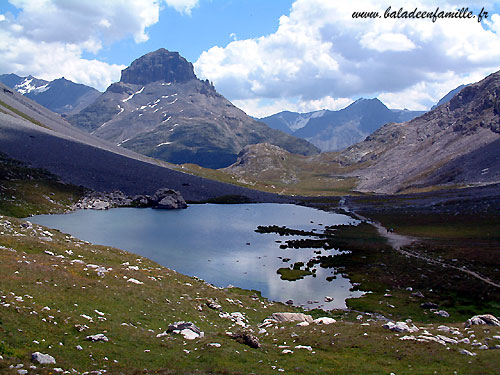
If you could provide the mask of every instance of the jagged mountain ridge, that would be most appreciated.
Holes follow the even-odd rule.
[[[500,144],[500,72],[496,72],[477,83],[465,87],[448,102],[413,120],[402,124],[387,124],[359,143],[348,148],[341,155],[349,163],[359,165],[363,163],[370,164],[350,174],[361,179],[357,187],[363,191],[372,191],[382,193],[393,193],[411,188],[420,188],[436,185],[453,185],[486,184],[500,181],[500,148],[494,146]]]
[[[260,119],[271,127],[285,131],[293,135],[307,140],[324,151],[334,151],[342,149],[362,140],[381,126],[389,122],[400,122],[407,121],[423,114],[426,111],[393,110],[389,109],[378,99],[365,99],[361,98],[343,109],[336,111],[324,110],[311,112],[302,114],[293,112],[282,112]]]
[[[82,84],[78,84],[64,78],[60,78],[52,81],[48,81],[36,78],[32,76],[22,77],[15,74],[4,74],[0,76],[0,82],[1,82],[54,112],[67,115],[73,114],[78,112],[94,101],[101,94],[98,90]]]
[[[91,105],[68,119],[72,124],[93,134],[121,146],[149,156],[174,163],[192,163],[211,168],[219,168],[227,166],[236,161],[237,155],[245,145],[267,142],[277,145],[291,152],[306,155],[316,154],[320,151],[305,140],[299,139],[277,130],[269,128],[266,124],[252,119],[217,92],[210,82],[197,79],[194,73],[192,65],[177,53],[160,49],[139,58],[123,71],[121,81],[113,84]]]

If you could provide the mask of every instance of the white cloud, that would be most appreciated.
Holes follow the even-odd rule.
[[[354,98],[378,95],[395,106],[416,109],[427,108],[448,91],[462,83],[471,82],[478,72],[489,73],[500,69],[500,16],[492,14],[484,27],[474,19],[470,20],[458,19],[421,20],[385,19],[382,14],[388,6],[398,9],[392,2],[379,0],[360,0],[348,3],[344,2],[315,0],[296,0],[289,14],[280,18],[278,30],[274,33],[260,38],[233,41],[224,47],[216,46],[202,53],[194,67],[199,77],[211,79],[221,93],[238,103],[246,103],[249,114],[264,112],[262,106],[257,105],[259,98],[266,98],[264,107],[273,108],[266,103],[298,103],[329,102],[324,98]],[[412,10],[417,6],[419,10],[432,11],[438,6],[444,10],[450,11],[471,5],[459,0],[453,4],[442,1],[421,0],[404,5],[405,9]],[[383,16],[377,19],[352,19],[352,12],[378,10]]]
[[[121,70],[125,67],[96,60],[81,58],[85,52],[96,54],[106,45],[131,37],[137,44],[149,40],[147,28],[157,23],[159,19],[161,0],[8,0],[20,10],[17,16],[10,14],[0,15],[0,56],[0,73],[31,74],[41,78],[52,79],[62,76],[80,83],[90,85],[102,90],[106,88],[111,82],[119,80]],[[177,11],[189,14],[199,0],[162,0],[169,6],[174,7]]]
[[[167,5],[173,7],[176,11],[190,15],[191,14],[191,10],[197,6],[199,1],[200,0],[164,0]]]
[[[0,52],[3,58],[0,62],[0,72],[12,72],[24,76],[30,74],[38,78],[52,80],[63,76],[72,81],[85,84],[103,90],[113,82],[119,80],[121,71],[126,66],[106,63],[96,60],[81,59],[81,48],[72,44],[36,42],[25,38],[14,38],[4,31],[0,30]]]

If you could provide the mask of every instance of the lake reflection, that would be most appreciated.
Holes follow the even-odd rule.
[[[252,204],[224,205],[205,204],[189,206],[186,210],[164,210],[121,208],[104,211],[84,210],[62,215],[43,215],[32,217],[30,221],[56,229],[92,243],[116,247],[144,256],[181,273],[199,277],[217,286],[231,285],[261,291],[262,295],[272,300],[284,302],[291,299],[297,304],[305,304],[308,309],[322,304],[324,309],[345,308],[345,298],[362,296],[362,292],[350,292],[351,285],[349,280],[339,275],[331,282],[326,281],[326,277],[332,275],[333,270],[318,268],[316,278],[309,276],[293,282],[281,280],[276,270],[299,261],[306,262],[316,255],[313,249],[280,249],[277,242],[299,237],[271,234],[260,234],[253,231],[260,225],[276,225],[305,230],[319,230],[328,225],[355,223],[354,219],[344,215],[329,213],[306,207],[286,204]],[[322,255],[336,254],[335,250],[314,249],[321,250]],[[325,303],[324,296],[334,297],[333,302]],[[290,258],[291,262],[285,263],[277,257]],[[306,304],[311,300],[319,303]]]

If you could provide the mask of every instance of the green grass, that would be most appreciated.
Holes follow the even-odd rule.
[[[312,275],[313,274],[310,270],[292,269],[288,268],[284,267],[286,268],[278,268],[277,272],[282,280],[292,281],[296,281],[297,280],[302,279],[306,276]]]
[[[37,239],[45,229],[35,225],[33,229],[23,228],[20,221],[3,217],[0,221],[4,234],[0,240],[0,245],[16,251],[0,249],[0,299],[10,307],[1,306],[0,343],[4,358],[3,365],[22,363],[28,366],[31,351],[53,354],[59,367],[80,372],[105,369],[110,373],[119,373],[208,374],[275,374],[280,367],[286,373],[325,374],[345,373],[362,374],[406,373],[411,365],[411,373],[466,371],[471,374],[494,373],[500,361],[495,351],[482,351],[475,357],[467,357],[437,344],[400,341],[398,336],[381,327],[382,322],[370,321],[366,314],[361,321],[354,318],[359,313],[333,312],[338,323],[327,326],[296,327],[294,323],[282,325],[283,329],[268,328],[266,333],[258,333],[257,325],[274,311],[294,311],[289,307],[269,302],[254,292],[235,288],[227,289],[214,288],[199,280],[184,276],[141,257],[116,249],[88,244],[51,229],[52,240],[48,242]],[[260,338],[261,349],[252,349],[233,340],[226,333],[241,329],[228,319],[219,318],[219,311],[208,308],[204,302],[215,299],[226,312],[242,312],[248,317],[249,327]],[[195,322],[205,333],[205,338],[189,341],[175,335],[156,338],[172,322],[180,320]],[[83,264],[71,263],[74,259],[112,269],[101,278],[95,270]],[[498,329],[478,327],[473,330],[480,340],[498,333]],[[106,343],[90,343],[85,336],[103,332],[111,340]],[[87,324],[89,329],[80,333],[74,328],[75,324]],[[283,355],[281,345],[289,346],[295,353]],[[144,283],[139,285],[127,282],[124,277],[137,279]],[[296,345],[312,346],[313,351],[294,349]],[[437,325],[425,325],[426,330],[437,333]],[[105,320],[100,321],[95,310],[103,312]],[[212,342],[221,343],[220,349],[209,346]],[[59,258],[45,253],[49,249],[56,255],[64,255]],[[130,269],[126,262],[140,269]],[[90,323],[82,314],[93,318]],[[83,351],[75,349],[81,344]]]

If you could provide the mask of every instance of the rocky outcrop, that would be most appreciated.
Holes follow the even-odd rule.
[[[132,197],[126,196],[122,191],[116,191],[108,193],[104,192],[95,192],[93,191],[87,194],[70,208],[74,209],[86,209],[105,210],[110,208],[125,207],[142,207],[140,208],[150,207],[158,209],[180,209],[187,208],[187,204],[181,194],[177,191],[167,188],[163,188],[156,191],[153,196],[145,195],[137,195]]]
[[[137,59],[126,69],[122,70],[121,78],[121,82],[135,84],[147,84],[152,82],[161,81],[176,83],[182,83],[196,78],[192,64],[190,63],[177,52],[171,52],[163,48],[147,54]]]

